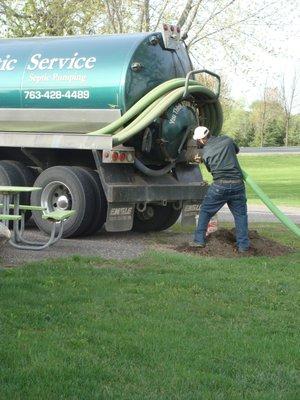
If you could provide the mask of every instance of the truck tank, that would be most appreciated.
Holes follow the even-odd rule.
[[[168,106],[164,113],[152,121],[136,135],[124,142],[119,150],[115,147],[112,135],[93,136],[86,134],[106,127],[115,122],[147,94],[160,85],[175,78],[184,78],[193,69],[190,60],[177,28],[168,27],[162,32],[133,34],[69,37],[6,39],[0,39],[0,159],[0,184],[20,185],[22,179],[25,186],[35,184],[43,189],[31,197],[31,205],[41,205],[50,212],[59,209],[77,209],[77,215],[66,223],[64,237],[79,236],[97,231],[105,221],[107,230],[115,231],[135,229],[141,231],[165,229],[175,222],[182,209],[186,206],[191,219],[197,211],[196,206],[205,194],[206,186],[197,167],[189,164],[188,157],[192,131],[200,123],[213,127],[212,121],[220,119],[213,108],[205,104],[216,100],[187,95]],[[49,232],[49,225],[35,212],[34,219],[40,229]],[[7,178],[8,169],[15,171]],[[93,190],[89,192],[86,185],[92,186]],[[25,170],[27,178],[21,179]]]
[[[153,88],[163,82],[176,77],[184,77],[191,67],[189,60],[182,45],[178,49],[177,53],[165,49],[161,34],[129,34],[119,35],[46,38],[8,39],[0,40],[0,90],[1,128],[8,131],[23,130],[21,131],[84,132],[98,128],[115,118],[118,113],[124,113],[144,95]],[[78,115],[77,121],[70,121],[70,115]],[[80,115],[77,110],[84,110]],[[84,120],[84,113],[89,117]]]

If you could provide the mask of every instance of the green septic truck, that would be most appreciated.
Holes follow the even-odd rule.
[[[98,232],[104,224],[107,231],[121,231],[134,230],[142,232],[166,229],[176,222],[182,211],[182,222],[189,221],[195,217],[207,188],[197,165],[192,162],[196,150],[192,135],[194,128],[199,124],[206,124],[215,135],[220,131],[222,123],[222,113],[217,95],[192,79],[198,71],[194,71],[184,43],[181,39],[179,27],[164,25],[162,32],[134,34],[68,37],[12,39],[0,39],[0,185],[39,186],[41,190],[21,199],[24,204],[40,205],[48,211],[74,209],[77,213],[65,223],[64,237],[84,236]],[[39,212],[33,212],[34,221],[41,230],[49,232],[51,228]]]

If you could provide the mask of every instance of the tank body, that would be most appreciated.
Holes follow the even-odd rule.
[[[34,121],[38,120],[39,111],[33,113],[34,118],[30,121],[30,111],[25,115],[24,110],[40,109],[99,110],[118,110],[123,113],[145,94],[159,84],[172,78],[184,76],[190,68],[189,61],[183,45],[180,45],[176,56],[173,51],[165,50],[161,33],[152,34],[136,34],[46,38],[6,39],[0,40],[0,98],[1,130],[14,130],[18,119],[22,125],[15,130],[25,130],[34,128]],[[52,129],[48,123],[47,130],[59,131],[59,126],[56,121],[51,121]],[[19,114],[27,117],[15,118]],[[153,37],[157,38],[153,45]],[[43,129],[39,123],[39,129]]]
[[[102,128],[118,118],[148,92],[162,83],[176,77],[184,77],[193,68],[183,42],[178,39],[172,48],[162,32],[150,33],[37,38],[0,39],[0,132],[64,133],[85,133]],[[197,112],[194,107],[186,102],[178,102],[170,107],[162,117],[154,121],[149,127],[126,144],[132,146],[148,164],[156,163],[160,165],[178,158],[178,149],[182,147],[182,141],[186,136],[187,129],[191,130],[198,122]]]
[[[140,34],[104,35],[72,37],[35,38],[17,39],[0,39],[0,132],[20,132],[85,133],[101,128],[119,117],[148,92],[160,84],[173,78],[186,76],[192,67],[186,50],[182,42],[178,41],[175,49],[166,48],[162,33]],[[187,128],[197,125],[195,111],[188,105],[176,104],[170,108],[163,118],[150,126],[150,134],[147,146],[150,150],[143,153],[148,162],[166,162],[177,157],[180,145]],[[142,150],[144,137],[143,133],[128,143],[138,150]]]

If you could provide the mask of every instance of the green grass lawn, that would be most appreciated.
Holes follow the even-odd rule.
[[[300,207],[300,155],[240,155],[239,160],[242,168],[246,170],[277,205],[298,206]],[[250,203],[261,203],[261,202],[250,188],[247,188],[247,195]],[[206,180],[211,181],[211,175],[207,173],[206,168],[202,166],[201,168]]]
[[[0,331],[0,399],[27,399],[66,399],[79,400],[111,399],[115,400],[168,399],[229,399],[290,400],[299,398],[299,379],[296,363],[299,358],[299,311],[299,253],[274,259],[269,258],[211,259],[172,253],[152,251],[140,258],[124,262],[74,256],[66,261],[51,261],[0,271],[1,296]],[[279,240],[290,243],[292,235],[276,224],[272,224],[272,232],[264,225],[265,230]]]

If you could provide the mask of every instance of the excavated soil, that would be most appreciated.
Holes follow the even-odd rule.
[[[268,256],[272,257],[285,255],[294,251],[294,249],[262,236],[255,230],[250,230],[249,234],[251,246],[248,252],[243,253],[239,253],[236,246],[235,231],[234,229],[227,229],[221,228],[207,237],[206,247],[202,248],[198,248],[192,247],[187,243],[178,246],[174,246],[173,249],[179,252],[195,254],[201,256],[230,257]]]

